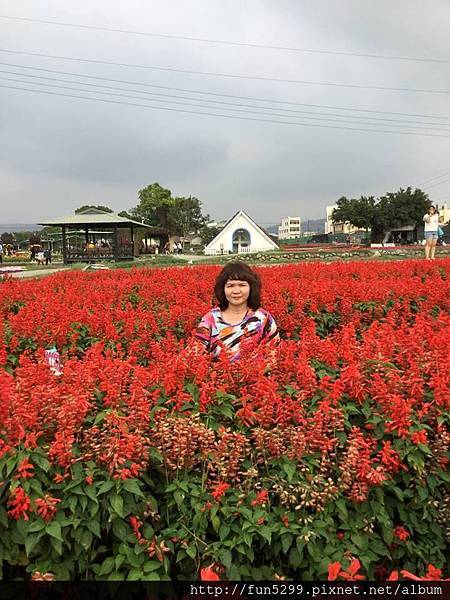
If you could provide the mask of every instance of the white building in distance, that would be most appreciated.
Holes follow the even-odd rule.
[[[338,208],[336,204],[332,206],[327,206],[326,211],[325,234],[330,234],[339,233],[350,234],[360,230],[347,222],[343,223],[333,223],[332,218],[332,214],[334,210]]]
[[[296,239],[300,237],[301,233],[301,221],[300,217],[292,217],[288,216],[281,219],[281,223],[278,229],[278,239]]]
[[[447,203],[443,203],[440,208],[438,204],[436,206],[439,212],[439,221],[440,225],[444,225],[450,222],[450,208],[448,208]]]
[[[228,254],[232,253],[235,254],[259,252],[264,252],[278,249],[277,245],[264,230],[259,227],[244,211],[240,210],[227,222],[223,228],[211,242],[204,248],[204,253],[208,255]]]

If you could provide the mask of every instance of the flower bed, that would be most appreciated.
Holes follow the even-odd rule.
[[[5,578],[52,572],[56,578],[137,579],[197,578],[202,568],[225,579],[261,579],[383,578],[404,570],[437,578],[448,554],[450,504],[449,443],[450,260],[385,263],[310,264],[277,266],[260,270],[264,286],[264,306],[276,316],[283,338],[274,356],[256,358],[251,352],[238,363],[213,362],[186,341],[192,328],[211,305],[211,288],[219,267],[117,270],[93,273],[63,272],[39,281],[6,280],[0,284],[0,526],[0,561]],[[56,377],[45,362],[44,351],[54,343],[61,353],[64,373]]]

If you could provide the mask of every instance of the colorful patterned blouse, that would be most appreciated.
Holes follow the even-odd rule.
[[[255,310],[249,309],[240,323],[236,324],[229,324],[222,317],[220,307],[215,307],[204,316],[198,326],[193,333],[194,337],[198,339],[211,354],[215,357],[219,356],[224,346],[231,354],[231,360],[235,360],[239,358],[239,354],[241,347],[241,343],[251,339],[258,343],[264,341],[265,344],[272,341],[276,343],[279,339],[278,329],[275,321],[271,314],[262,308]]]

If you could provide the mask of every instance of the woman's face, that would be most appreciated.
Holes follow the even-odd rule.
[[[433,215],[435,212],[435,207],[433,206],[432,205],[429,209],[429,214]]]
[[[224,286],[224,290],[225,296],[228,302],[231,306],[237,307],[241,305],[246,305],[249,297],[250,291],[250,286],[248,282],[239,280],[233,280],[229,279]]]

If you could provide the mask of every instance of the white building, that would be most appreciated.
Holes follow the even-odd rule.
[[[448,208],[447,203],[445,203],[440,206],[436,205],[438,209],[439,213],[439,221],[440,225],[444,225],[449,223],[450,221],[450,208]]]
[[[238,254],[256,252],[262,252],[279,249],[277,245],[244,211],[240,210],[228,221],[224,227],[210,243],[204,248],[204,253],[208,255],[227,254],[233,253]]]
[[[281,223],[278,229],[278,239],[295,239],[300,237],[301,233],[301,221],[300,217],[288,217],[290,216],[281,218]]]
[[[326,211],[325,234],[330,234],[339,233],[350,234],[360,230],[347,222],[343,223],[333,223],[332,218],[332,214],[334,210],[338,208],[336,204],[332,206],[327,206]]]

